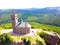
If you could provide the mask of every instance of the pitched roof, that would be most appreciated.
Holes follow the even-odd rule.
[[[21,24],[17,25],[17,27],[31,27],[31,25],[30,24],[26,22],[22,22]]]

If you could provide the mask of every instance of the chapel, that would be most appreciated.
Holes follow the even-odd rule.
[[[11,20],[13,29],[13,33],[22,34],[26,34],[30,33],[31,26],[28,22],[24,22],[21,17],[20,21],[18,21],[18,18],[16,13],[14,12],[16,11],[12,11],[11,16]]]

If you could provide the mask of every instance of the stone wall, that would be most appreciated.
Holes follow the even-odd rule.
[[[56,45],[57,41],[58,43],[59,38],[57,36],[51,35],[48,34],[45,38],[45,42],[49,43],[51,45]]]
[[[21,28],[15,28],[17,29],[12,31],[15,33],[20,34],[26,34],[30,33],[30,29],[32,28],[25,28],[19,27]]]

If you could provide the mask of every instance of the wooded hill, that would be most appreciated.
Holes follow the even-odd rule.
[[[60,26],[60,7],[49,7],[45,8],[35,8],[23,9],[15,9],[16,14],[17,13],[19,21],[21,17],[22,18],[23,18],[24,21],[31,22],[36,22],[46,24],[58,26]],[[5,23],[11,22],[11,17],[10,16],[12,9],[2,9],[4,10],[0,10],[0,24]]]

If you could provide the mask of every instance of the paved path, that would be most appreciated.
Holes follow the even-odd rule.
[[[13,35],[13,36],[17,36],[28,35],[33,35],[35,34],[33,33],[38,31],[38,29],[31,29],[30,33],[28,34],[19,34],[13,33],[13,29],[7,29],[3,30],[0,30],[0,34],[7,33],[9,33]],[[53,35],[53,33],[48,31],[43,31],[51,35]],[[59,36],[60,36],[60,35],[59,34]]]
[[[35,31],[36,33],[38,31],[38,29],[31,29],[30,33],[28,34],[19,34],[13,33],[13,29],[6,29],[4,30],[0,30],[0,34],[7,33],[9,33],[13,35],[13,36],[17,36],[28,35],[33,35]]]
[[[10,29],[6,29],[4,30],[0,30],[0,34],[12,32],[14,30]]]

